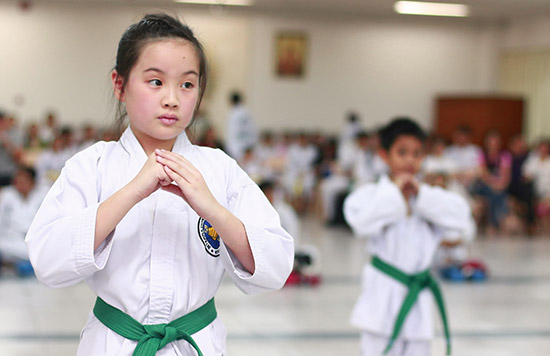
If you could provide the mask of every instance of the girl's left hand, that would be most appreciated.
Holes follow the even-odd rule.
[[[156,149],[157,162],[163,165],[166,173],[177,185],[171,184],[161,188],[182,197],[200,217],[209,220],[209,216],[215,216],[217,210],[221,206],[211,193],[202,175],[197,168],[192,165],[189,161],[182,156],[176,153],[164,150]]]

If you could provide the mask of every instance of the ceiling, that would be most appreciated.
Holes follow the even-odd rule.
[[[247,8],[230,9],[236,11],[267,12],[306,15],[318,15],[334,17],[373,17],[396,18],[406,16],[393,13],[393,0],[252,0],[255,4]],[[471,14],[469,19],[453,19],[460,21],[484,21],[497,22],[532,18],[538,16],[550,16],[550,0],[432,0],[430,1],[462,3],[469,5]],[[47,2],[66,3],[97,3],[101,4],[112,3],[144,5],[172,4],[172,0],[18,0],[33,3]],[[418,17],[409,15],[407,17]],[[222,2],[225,0],[216,0]]]
[[[364,15],[362,16],[392,17],[403,16],[394,13],[393,8],[394,1],[390,0],[255,0],[258,7],[269,9],[292,8],[303,11],[312,10],[319,12]],[[430,0],[434,2],[440,2],[461,3],[469,5],[471,10],[471,18],[476,20],[503,21],[538,16],[542,14],[550,15],[550,0]]]

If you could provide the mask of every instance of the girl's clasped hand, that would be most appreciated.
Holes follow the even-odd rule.
[[[188,160],[181,155],[173,152],[161,149],[157,149],[149,155],[148,159],[139,173],[131,183],[135,185],[133,191],[142,199],[147,197],[160,188],[177,195],[184,199],[198,215],[208,219],[208,214],[219,204],[210,191],[202,175],[197,168],[192,165]]]
[[[161,165],[170,183],[165,185],[166,179],[158,180],[163,189],[179,196],[183,198],[193,209],[200,216],[208,219],[208,212],[212,212],[213,208],[219,204],[210,191],[202,175],[197,168],[192,165],[188,160],[181,155],[173,152],[161,149],[156,149],[154,153],[156,157],[156,162]]]

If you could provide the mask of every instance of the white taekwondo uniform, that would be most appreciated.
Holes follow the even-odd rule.
[[[167,323],[202,306],[214,296],[226,271],[243,293],[249,294],[278,289],[283,286],[292,268],[294,253],[292,237],[280,226],[279,217],[259,188],[233,160],[220,150],[192,145],[183,132],[177,139],[172,150],[188,159],[202,174],[214,197],[242,221],[245,227],[255,262],[255,274],[248,273],[221,241],[209,231],[207,223],[199,217],[181,197],[160,189],[133,207],[103,244],[94,251],[94,233],[97,209],[100,203],[124,186],[138,174],[148,158],[129,127],[118,142],[100,142],[77,154],[69,160],[46,197],[30,229],[26,239],[31,261],[40,280],[49,286],[58,287],[72,285],[84,280],[95,294],[111,305],[121,310],[143,324]],[[136,345],[135,341],[128,340],[110,330],[91,314],[81,336],[78,355],[131,355]],[[225,328],[218,317],[214,322],[192,336],[204,355],[225,355]],[[156,355],[196,355],[186,340],[175,341],[158,351]]]
[[[407,214],[407,203],[398,187],[386,176],[382,176],[377,183],[363,184],[344,201],[344,215],[356,235],[369,238],[367,248],[368,252],[408,274],[414,274],[430,268],[434,254],[442,239],[451,240],[460,238],[465,235],[469,226],[470,209],[466,201],[458,194],[420,183],[418,194],[410,203],[411,214]],[[353,325],[370,334],[389,338],[392,332],[397,314],[409,290],[404,285],[374,267],[370,263],[366,263],[363,270],[362,290],[351,316],[351,321]],[[430,290],[424,289],[405,320],[398,340],[430,340],[433,336],[433,323],[432,318],[433,298]]]

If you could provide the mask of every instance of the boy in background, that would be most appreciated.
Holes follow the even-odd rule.
[[[361,329],[361,355],[427,356],[431,354],[431,341],[433,337],[432,300],[436,301],[443,321],[447,343],[447,354],[450,354],[450,339],[442,297],[436,281],[431,276],[429,271],[437,248],[444,241],[456,241],[467,234],[471,214],[469,206],[465,199],[458,194],[419,182],[416,177],[420,170],[422,162],[426,135],[415,122],[407,118],[398,118],[380,130],[381,146],[380,155],[389,167],[389,176],[383,176],[375,183],[365,184],[350,194],[344,203],[344,216],[357,236],[368,237],[369,249],[372,259],[363,269],[362,291],[353,311],[351,323]]]

